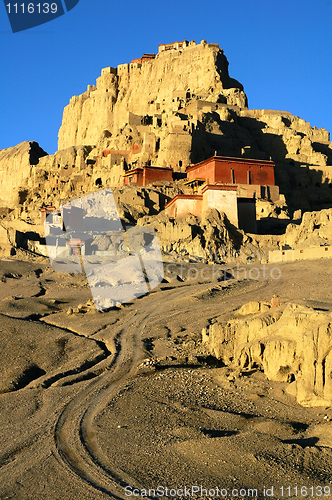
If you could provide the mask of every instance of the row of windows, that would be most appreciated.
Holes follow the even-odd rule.
[[[233,169],[231,169],[231,173],[230,182],[233,184],[237,183],[236,182],[235,173]],[[251,172],[249,171],[247,171],[247,184],[251,184],[252,179],[251,176]],[[198,172],[199,174],[199,169]]]

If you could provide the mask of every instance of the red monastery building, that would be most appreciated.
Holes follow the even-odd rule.
[[[216,183],[231,184],[238,183],[242,184],[275,185],[274,174],[274,168],[275,164],[271,161],[242,158],[226,157],[215,156],[194,165],[188,166],[186,170],[187,172],[188,180],[192,180],[196,177],[203,177],[207,182]]]
[[[139,58],[131,60],[131,64],[136,64],[134,63],[141,64],[142,64],[146,62],[150,62],[151,60],[155,59],[156,55],[154,54],[145,54],[147,53],[143,54],[141,58]]]
[[[150,166],[146,165],[144,166],[135,168],[127,171],[123,176],[125,185],[145,186],[151,183],[161,181],[173,181],[173,169],[169,167],[162,167]]]
[[[256,209],[255,202],[256,198],[263,198],[275,201],[279,198],[279,188],[275,185],[274,170],[275,163],[270,161],[241,158],[223,157],[215,156],[197,164],[186,167],[187,177],[186,186],[191,189],[191,193],[175,196],[165,207],[166,212],[172,217],[188,214],[199,216],[210,207],[225,213],[230,222],[235,226],[248,232],[256,232],[257,228],[256,219]]]
[[[279,187],[275,185],[274,169],[275,165],[273,161],[244,158],[214,156],[196,164],[187,166],[185,173],[180,174],[187,177],[184,183],[184,194],[178,194],[164,207],[171,218],[187,214],[201,216],[204,211],[210,208],[215,208],[224,213],[233,225],[248,232],[254,233],[257,229],[256,218],[256,199],[268,200],[275,202],[279,200]],[[134,144],[130,151],[105,150],[101,159],[101,167],[110,168],[114,175],[112,179],[113,185],[121,185],[144,186],[157,182],[171,182],[180,175],[170,167],[161,167],[149,165],[138,166],[134,168],[127,168],[139,147]]]
[[[187,180],[186,184],[191,187],[195,191],[201,185],[205,183],[212,184],[232,185],[236,184],[238,187],[238,196],[247,197],[264,198],[274,200],[279,199],[279,187],[275,186],[274,169],[275,165],[272,161],[252,159],[214,156],[197,164],[186,167],[187,176]]]

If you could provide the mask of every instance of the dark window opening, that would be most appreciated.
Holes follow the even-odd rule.
[[[142,116],[141,123],[143,125],[152,125],[153,123],[153,117],[148,115],[147,115],[143,117]]]

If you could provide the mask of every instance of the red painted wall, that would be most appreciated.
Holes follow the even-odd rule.
[[[133,154],[137,154],[141,152],[141,147],[139,145],[133,144],[132,146],[131,153]]]
[[[209,162],[201,165],[199,165],[194,169],[189,171],[188,174],[188,180],[192,180],[196,178],[205,179],[207,183],[212,183],[216,182],[215,177],[215,170],[214,166],[215,162],[213,160]],[[229,180],[225,181],[222,182],[232,182]]]
[[[143,167],[143,184],[144,186],[150,183],[158,181],[171,181],[174,179],[172,178],[173,170],[171,169],[167,169],[155,167]]]
[[[245,184],[268,185],[275,185],[274,172],[274,166],[259,162],[255,163],[254,160],[247,162],[245,160],[233,161],[230,159],[222,159],[215,158],[204,162],[202,162],[193,168],[189,168],[187,172],[188,176],[188,180],[192,180],[196,178],[201,178],[206,179],[206,182],[211,183]]]
[[[120,155],[123,156],[127,156],[129,155],[129,151],[111,150],[104,150],[102,153],[103,156],[106,157],[110,154]]]
[[[142,63],[153,61],[155,59],[155,55],[153,54],[143,54],[142,59],[141,57]]]

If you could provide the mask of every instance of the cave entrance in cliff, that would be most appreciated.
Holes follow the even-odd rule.
[[[95,182],[95,186],[100,187],[102,186],[102,180],[101,178],[97,178]]]

